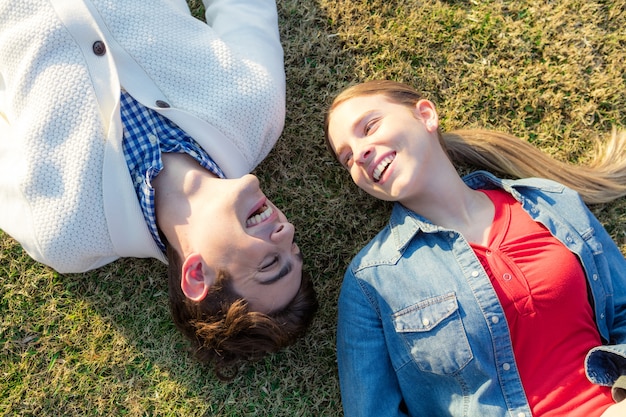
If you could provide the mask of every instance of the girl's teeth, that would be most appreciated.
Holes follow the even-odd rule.
[[[273,211],[272,207],[268,206],[261,213],[254,215],[247,219],[246,224],[247,227],[255,226],[272,215]]]
[[[386,157],[375,169],[373,173],[373,178],[376,182],[380,180],[381,175],[387,167],[393,160],[395,156],[389,155],[391,156]]]

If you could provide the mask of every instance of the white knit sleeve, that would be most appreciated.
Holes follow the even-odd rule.
[[[277,11],[275,0],[204,0],[207,22],[213,29],[219,38],[225,42],[228,46],[242,55],[268,69],[273,76],[284,84],[284,70],[283,51],[279,36]]]

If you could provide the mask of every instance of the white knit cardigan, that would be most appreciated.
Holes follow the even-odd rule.
[[[283,55],[278,32],[275,0],[205,0],[207,25],[191,16],[185,0],[0,0],[0,228],[17,240],[33,258],[61,272],[80,272],[99,267],[120,257],[152,257],[166,262],[146,227],[121,148],[122,130],[119,109],[120,85],[143,104],[171,119],[187,132],[211,155],[229,178],[249,173],[270,151],[283,129],[285,110],[285,87]]]

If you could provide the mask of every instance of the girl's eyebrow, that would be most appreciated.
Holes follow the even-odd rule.
[[[355,132],[357,131],[360,124],[373,113],[376,111],[372,109],[369,109],[360,114],[359,117],[355,118],[353,122],[349,125],[348,126],[350,132]],[[344,147],[345,146],[341,145],[335,150],[336,156],[340,156],[343,151]]]
[[[352,131],[356,131],[358,129],[358,125],[363,123],[365,119],[367,119],[371,114],[375,112],[375,110],[366,110],[358,117],[357,117],[351,127]]]

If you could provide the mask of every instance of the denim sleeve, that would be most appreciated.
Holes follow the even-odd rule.
[[[626,260],[618,247],[601,223],[590,213],[592,225],[596,231],[597,236],[602,245],[602,262],[606,263],[606,271],[608,271],[608,277],[604,276],[601,279],[609,281],[610,292],[612,296],[607,305],[606,317],[612,319],[607,323],[609,332],[609,344],[614,345],[626,344]],[[597,312],[601,314],[604,312]]]
[[[591,381],[599,385],[612,386],[621,375],[626,375],[626,259],[610,236],[597,219],[590,213],[592,224],[602,245],[603,251],[602,255],[606,264],[609,276],[602,278],[610,281],[609,286],[612,292],[612,299],[607,305],[606,316],[613,318],[608,322],[609,334],[609,344],[592,349],[587,355],[585,362],[585,368],[587,375]]]
[[[585,367],[588,378],[594,383],[606,386],[610,386],[616,381],[619,376],[626,374],[626,344],[621,344],[617,345],[601,346],[592,349],[587,355],[585,362]]]
[[[340,385],[345,417],[381,417],[406,416],[400,410],[402,396],[395,372],[388,353],[380,315],[364,293],[356,278],[348,271],[345,275],[339,300],[339,313],[337,335],[337,350]]]

